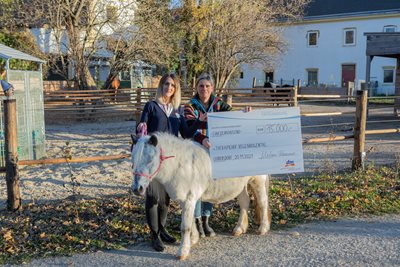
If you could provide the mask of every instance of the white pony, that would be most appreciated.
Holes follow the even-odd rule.
[[[215,203],[222,203],[237,198],[240,206],[240,216],[237,224],[232,233],[237,236],[246,232],[248,227],[248,212],[250,200],[247,190],[248,183],[256,196],[260,210],[260,219],[259,234],[264,235],[270,230],[271,217],[269,209],[268,196],[269,179],[268,175],[213,180],[211,172],[211,161],[206,149],[190,140],[184,140],[165,133],[155,133],[154,135],[138,138],[132,137],[134,145],[132,152],[132,170],[133,176],[132,191],[137,195],[144,195],[145,191],[151,180],[156,180],[164,186],[171,199],[177,200],[180,204],[182,209],[181,232],[181,241],[178,256],[181,260],[186,259],[189,255],[191,245],[197,243],[199,239],[199,234],[194,222],[194,212],[196,200],[200,200]]]

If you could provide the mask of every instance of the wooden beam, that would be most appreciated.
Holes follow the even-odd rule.
[[[73,158],[69,159],[65,158],[56,158],[37,160],[22,160],[17,163],[20,165],[34,165],[53,164],[74,163],[78,163],[96,161],[113,160],[117,160],[121,159],[128,158],[132,155],[129,154],[122,154],[118,155],[98,156],[91,157]]]
[[[348,96],[346,95],[312,95],[300,94],[296,96],[299,98],[320,98],[324,99],[329,98],[327,99],[332,98],[348,98]]]
[[[334,116],[348,114],[354,114],[354,112],[350,112],[352,111],[348,112],[329,112],[313,113],[301,113],[301,116],[307,117],[322,116]]]
[[[339,141],[354,138],[354,134],[350,134],[352,135],[344,135],[332,136],[316,138],[305,139],[304,138],[303,143],[316,143],[334,141]],[[381,134],[396,133],[400,133],[400,128],[395,128],[393,129],[371,130],[367,130],[365,131],[365,135]]]
[[[354,137],[354,135],[343,135],[341,136],[333,136],[317,138],[312,138],[303,140],[303,143],[317,143],[321,142],[338,141],[343,140],[350,139]]]
[[[379,134],[396,133],[400,133],[400,128],[390,129],[372,130],[366,130],[365,133],[366,135]]]

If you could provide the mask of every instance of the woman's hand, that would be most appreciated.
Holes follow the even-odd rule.
[[[137,127],[137,132],[139,137],[146,135],[147,135],[147,124],[144,122],[140,123],[139,123]]]
[[[211,147],[211,143],[209,142],[209,138],[205,138],[204,140],[203,138],[202,144],[205,148],[210,149]]]
[[[203,114],[199,117],[199,120],[202,122],[207,122],[207,117],[208,119],[207,113],[205,113]]]

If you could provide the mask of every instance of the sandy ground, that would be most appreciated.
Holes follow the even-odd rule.
[[[73,188],[71,184],[72,177],[81,184],[76,189],[82,195],[89,197],[100,197],[126,193],[131,183],[130,164],[129,159],[114,161],[106,161],[83,163],[48,165],[24,166],[20,168],[21,186],[21,191],[24,202],[39,202],[48,200],[63,199],[71,195]],[[46,141],[48,158],[61,158],[68,142],[73,157],[83,157],[109,155],[128,153],[130,136],[135,127],[135,121],[124,121],[120,122],[79,123],[64,125],[46,125]],[[353,139],[332,143],[304,144],[304,152],[305,174],[297,174],[297,176],[317,174],[322,171],[329,172],[341,171],[350,168],[353,148]],[[391,134],[368,136],[366,146],[368,163],[377,165],[388,164],[400,164],[400,133]],[[338,117],[308,117],[302,118],[303,138],[318,137],[330,134],[351,134],[354,118],[354,114]],[[367,129],[382,128],[400,128],[400,120],[392,115],[392,107],[377,111],[371,110],[370,115],[370,121],[390,120],[390,123],[369,123]],[[354,107],[344,106],[301,105],[302,112],[354,111]],[[6,198],[6,188],[5,179],[0,179],[0,209],[4,209]],[[321,127],[310,127],[317,124]]]

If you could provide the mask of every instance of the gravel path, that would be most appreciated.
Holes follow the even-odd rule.
[[[234,237],[226,235],[219,235],[214,238],[201,239],[199,243],[193,248],[189,259],[183,262],[178,261],[176,257],[177,245],[168,246],[165,252],[158,253],[151,249],[148,243],[143,243],[137,246],[122,250],[100,251],[95,253],[65,257],[42,259],[31,262],[28,266],[165,266],[291,266],[295,267],[308,266],[366,266],[400,266],[400,215],[385,215],[387,216],[350,219],[345,219],[334,222],[326,222],[308,223],[292,229],[272,231],[266,236],[258,236],[251,233],[238,237]]]

